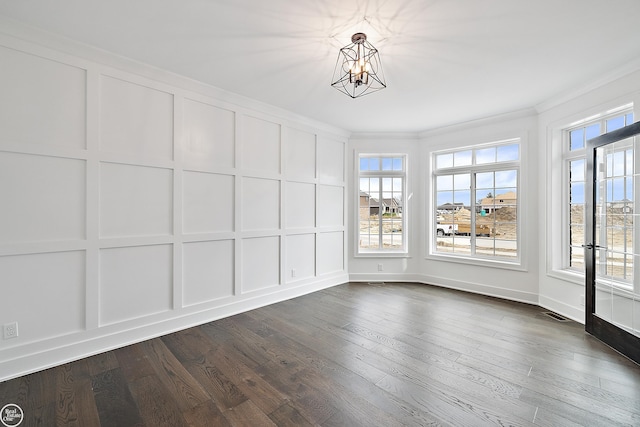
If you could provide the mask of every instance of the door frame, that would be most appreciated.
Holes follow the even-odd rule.
[[[596,149],[603,146],[638,135],[640,135],[640,121],[627,126],[591,139],[587,141],[587,169],[586,196],[585,200],[586,210],[585,251],[585,277],[586,281],[585,304],[585,331],[637,363],[640,364],[640,337],[618,327],[596,315],[596,248],[595,241],[596,223],[595,219],[596,193]],[[634,265],[634,274],[640,274],[640,265]],[[636,226],[640,226],[640,220]],[[635,149],[640,149],[640,145]]]

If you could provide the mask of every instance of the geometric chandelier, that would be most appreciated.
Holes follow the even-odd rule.
[[[386,88],[386,85],[378,51],[373,45],[367,41],[365,33],[355,33],[351,39],[352,43],[340,50],[336,64],[331,85],[352,98],[356,98]]]

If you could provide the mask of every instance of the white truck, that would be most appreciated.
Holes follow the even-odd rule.
[[[458,224],[446,224],[438,223],[437,226],[436,233],[439,237],[452,235],[454,234],[458,234]]]

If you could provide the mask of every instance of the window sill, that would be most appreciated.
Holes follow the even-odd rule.
[[[529,270],[523,265],[519,259],[513,260],[498,259],[476,258],[467,257],[444,254],[430,254],[425,257],[426,260],[446,262],[461,264],[475,265],[478,266],[504,269],[509,270],[521,271],[525,272]]]
[[[354,258],[411,258],[408,252],[367,252],[361,253],[363,252],[354,254]]]
[[[573,283],[579,285],[584,285],[586,280],[583,272],[579,272],[575,270],[561,269],[557,269],[548,271],[547,275],[556,279],[557,279]]]

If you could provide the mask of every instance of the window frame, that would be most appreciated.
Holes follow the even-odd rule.
[[[607,125],[608,120],[623,116],[625,123],[629,114],[635,115],[632,103],[603,111],[573,122],[560,128],[560,142],[562,146],[561,154],[562,160],[562,188],[561,201],[562,205],[561,214],[561,262],[558,269],[571,275],[584,278],[584,267],[571,266],[571,256],[572,248],[578,248],[571,241],[571,197],[570,192],[571,182],[571,162],[580,160],[584,160],[584,180],[586,180],[586,158],[587,154],[586,145],[587,136],[583,137],[585,144],[581,149],[571,150],[571,132],[597,124],[601,127],[598,136],[608,132]],[[586,224],[585,209],[587,194],[583,198],[583,217],[582,222],[584,228]]]
[[[585,277],[584,272],[577,269],[568,269],[569,243],[569,236],[568,222],[570,213],[568,192],[569,184],[568,155],[570,142],[565,135],[565,130],[583,126],[589,121],[633,112],[636,121],[640,119],[636,106],[640,104],[640,96],[627,96],[599,104],[550,122],[546,128],[546,156],[544,160],[546,164],[546,191],[547,195],[545,241],[540,243],[545,247],[545,275],[581,286],[585,285]],[[581,157],[571,156],[571,160],[575,160]]]
[[[355,162],[354,168],[355,170],[354,200],[355,198],[354,233],[355,237],[354,244],[354,257],[409,257],[408,217],[409,213],[407,192],[409,171],[408,173],[408,153],[384,152],[356,151],[354,156]],[[362,249],[360,246],[360,179],[365,177],[368,178],[376,177],[381,179],[390,177],[402,179],[402,214],[401,218],[402,228],[402,249],[396,249],[390,248]],[[360,160],[363,158],[402,158],[402,171],[392,171],[379,170],[362,173],[360,169]],[[382,223],[382,214],[378,220]],[[381,186],[378,192],[382,192]]]
[[[425,240],[427,245],[425,258],[434,260],[502,268],[522,271],[526,271],[525,260],[525,237],[521,226],[524,216],[524,197],[522,191],[525,180],[525,167],[522,161],[526,146],[524,135],[495,140],[490,142],[431,151],[429,155],[430,172],[427,177],[426,219],[427,223],[425,229],[429,236]],[[513,258],[472,253],[468,254],[440,252],[437,251],[437,237],[436,233],[437,211],[437,184],[436,176],[458,173],[469,173],[471,181],[471,209],[475,208],[478,202],[475,198],[476,186],[474,178],[478,173],[507,171],[514,169],[517,175],[516,191],[518,195],[516,202],[516,235],[517,255]],[[518,144],[518,160],[512,161],[497,161],[488,163],[476,164],[475,160],[476,151],[494,147],[506,146]],[[473,154],[472,165],[458,167],[438,168],[436,162],[437,156],[443,154],[464,152],[471,150]],[[471,238],[470,244],[472,252],[475,238]]]

